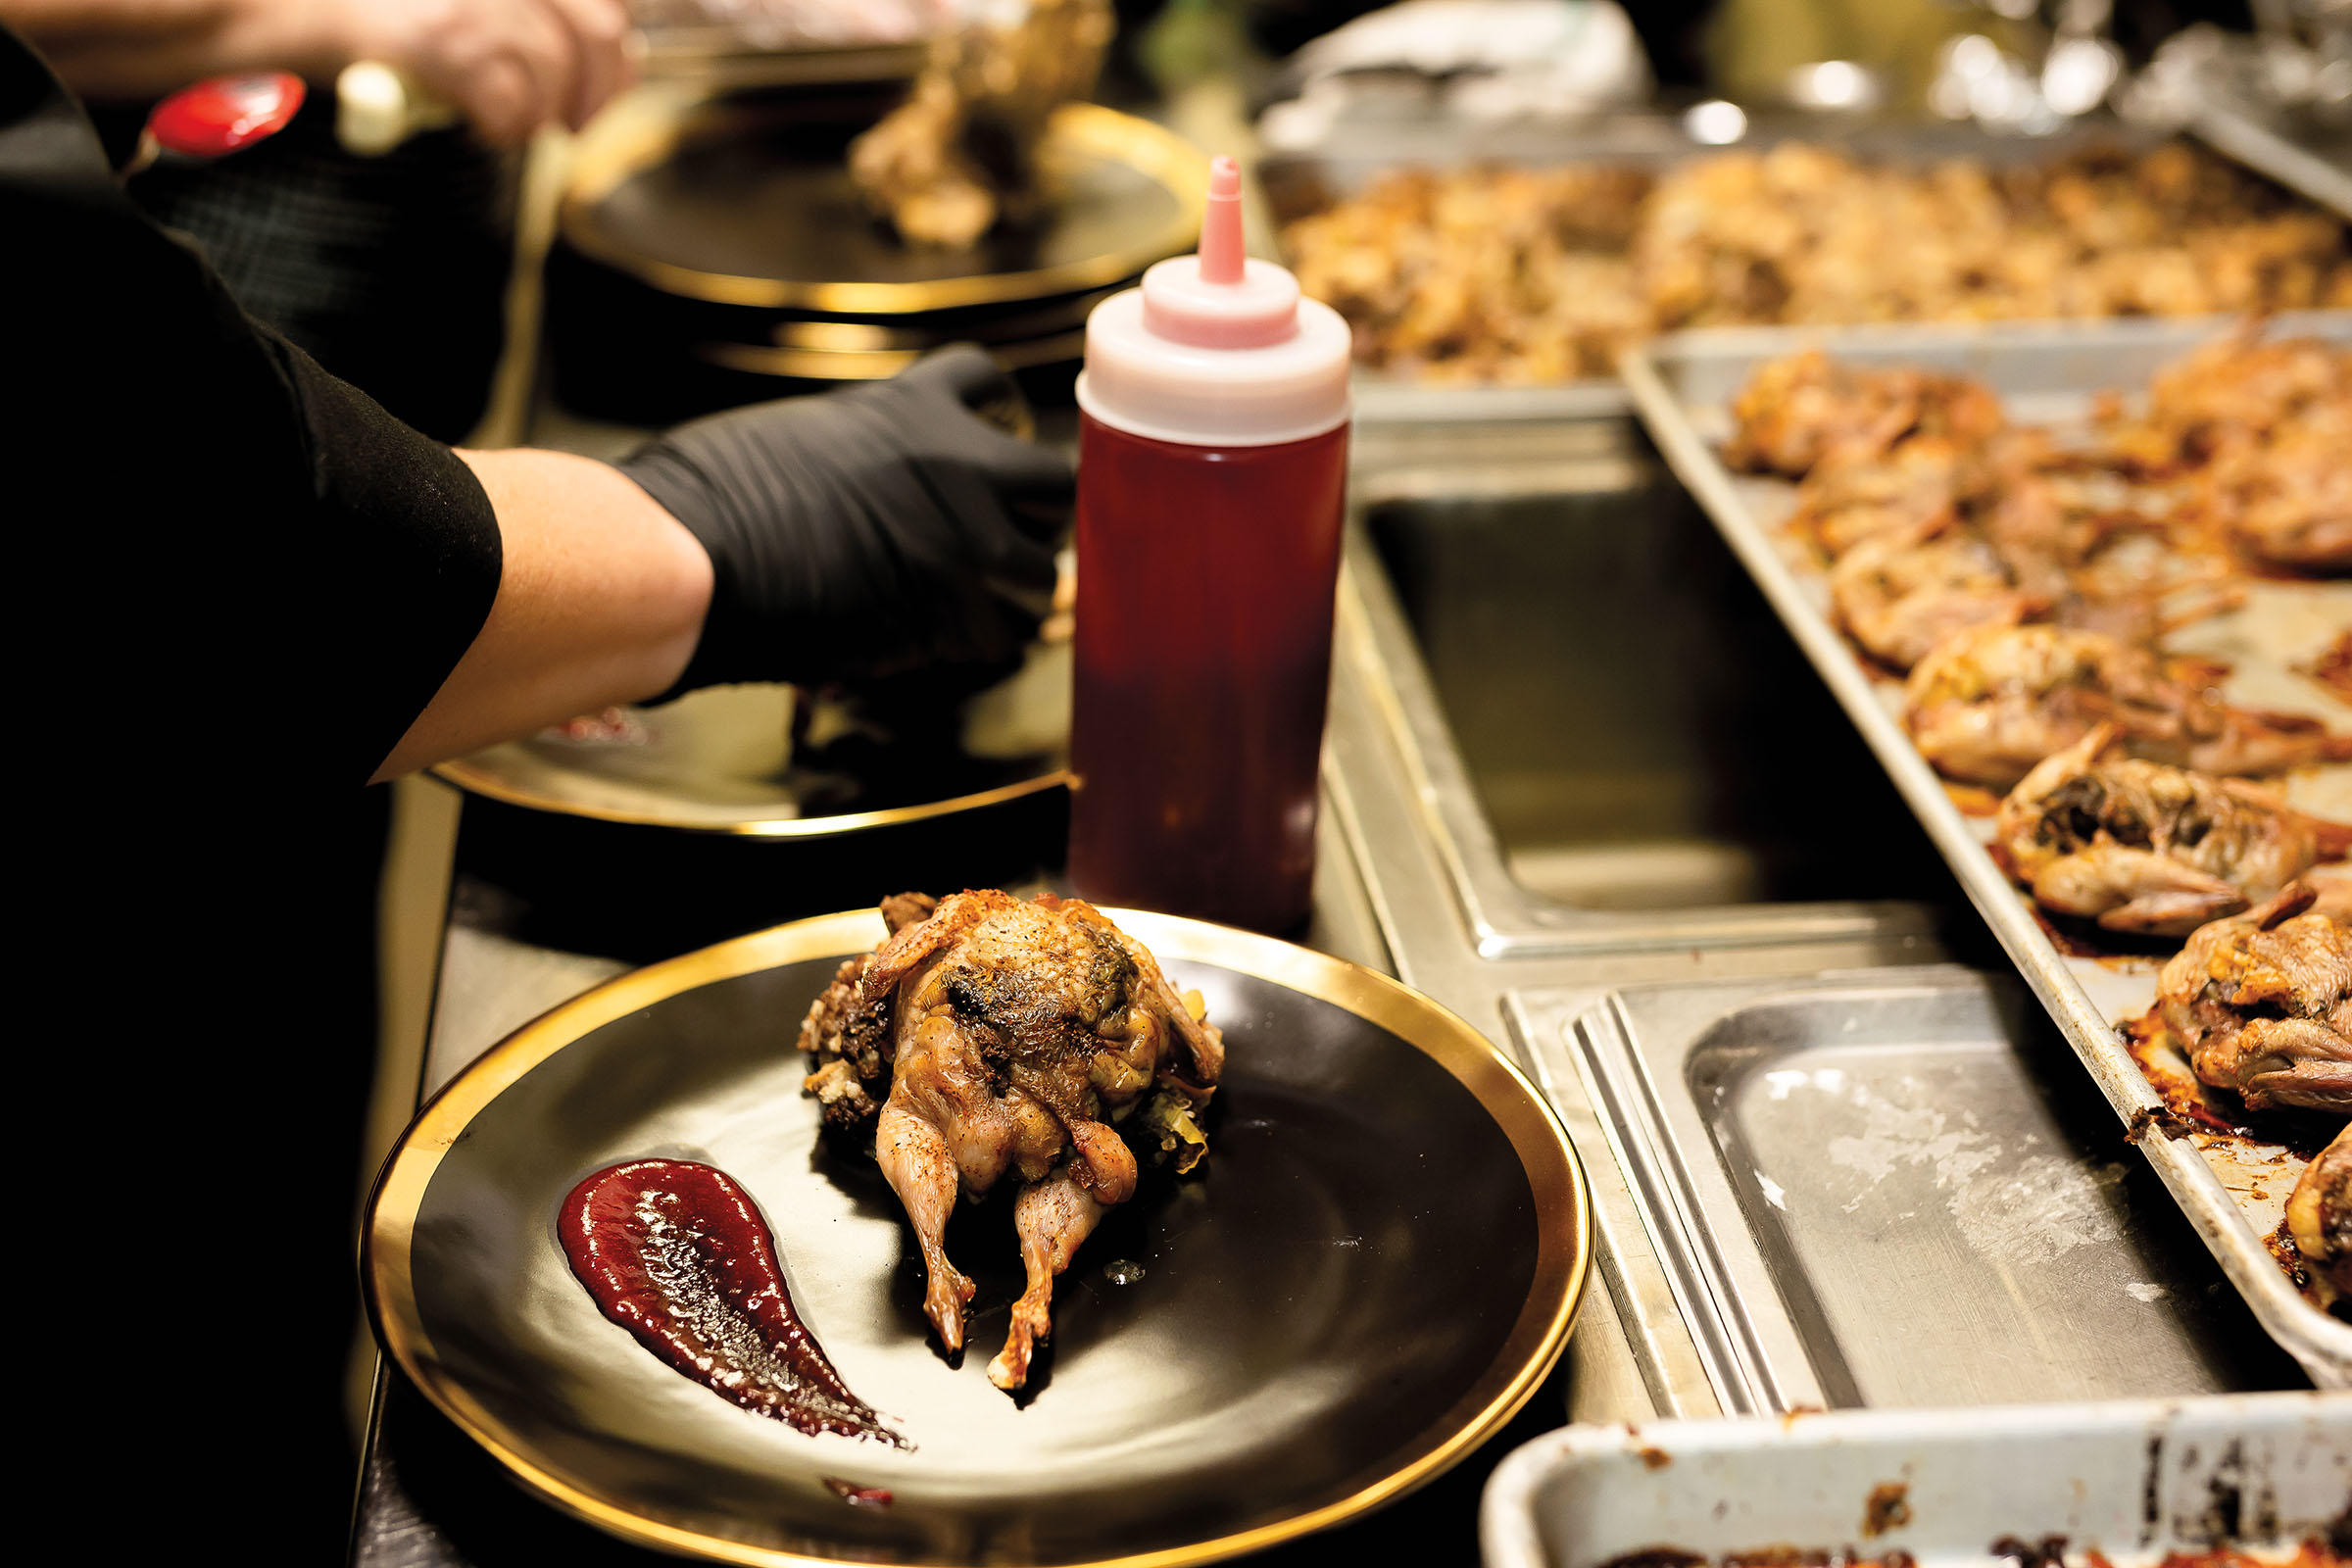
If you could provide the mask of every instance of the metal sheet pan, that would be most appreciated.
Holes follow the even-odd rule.
[[[1843,1412],[1787,1421],[1660,1422],[1635,1427],[1573,1427],[1524,1445],[1496,1469],[1482,1498],[1481,1537],[1486,1568],[1592,1568],[1660,1545],[1711,1557],[1782,1544],[1874,1556],[1898,1550],[1931,1567],[1998,1562],[1994,1541],[2064,1536],[2074,1552],[2095,1547],[2119,1568],[2157,1563],[2170,1551],[2202,1551],[2224,1543],[2276,1557],[2337,1527],[2352,1481],[2352,1402],[2309,1394],[2014,1407],[1965,1412]]]
[[[1825,1406],[1916,1406],[2300,1388],[2302,1377],[2227,1292],[2152,1172],[2118,1150],[2109,1113],[2015,980],[1948,964],[1625,988],[1553,1023],[1536,1053],[1572,1072],[1592,1102],[1725,1411],[1757,1413]]]
[[[2001,167],[2042,163],[2093,145],[2151,146],[2168,138],[2164,132],[2109,120],[2084,122],[2049,139],[1997,136],[1970,122],[1836,121],[1800,115],[1756,116],[1742,139],[1728,146],[1695,142],[1678,115],[1630,114],[1549,124],[1520,121],[1484,123],[1439,117],[1346,124],[1321,145],[1276,147],[1261,157],[1254,170],[1276,222],[1285,223],[1362,189],[1386,173],[1405,168],[1459,169],[1483,165],[1544,167],[1589,163],[1657,171],[1692,158],[1733,151],[1754,151],[1794,139],[1837,145],[1868,158],[1922,164],[1967,157]]]
[[[2207,90],[2195,106],[2188,122],[2189,129],[2214,149],[2352,220],[2352,129],[2322,126],[2280,112],[2266,113],[2223,91]]]
[[[1829,619],[1825,579],[1776,526],[1793,501],[1793,485],[1734,477],[1717,458],[1715,442],[1729,431],[1728,400],[1762,362],[1812,345],[1860,364],[1923,366],[1969,374],[1989,383],[2021,422],[2081,418],[2097,391],[2142,387],[2157,367],[2234,323],[2145,320],[2070,326],[1912,327],[1855,330],[1758,328],[1681,334],[1631,355],[1624,368],[1629,388],[1663,455],[1705,508],[1914,808],[1970,896],[2120,1115],[2134,1129],[2162,1123],[2163,1102],[2123,1044],[2116,1025],[2149,1009],[2157,963],[2063,956],[1984,848],[1990,822],[1965,816],[1899,724],[1900,686],[1868,673]],[[2325,1387],[2352,1387],[2352,1328],[2305,1300],[2263,1245],[2299,1169],[2285,1151],[2250,1151],[2251,1165],[2194,1136],[2147,1136],[2140,1146],[2267,1330]],[[2285,636],[2318,645],[2352,619],[2352,584],[2263,584],[2244,609],[2204,623],[2174,645],[2233,662],[2227,694],[2254,706],[2306,710],[2352,728],[2352,712],[2286,669]],[[2289,794],[2307,808],[2346,816],[2352,768],[2337,766],[2296,781]],[[2306,313],[2278,318],[2274,330],[2352,339],[2352,313]]]

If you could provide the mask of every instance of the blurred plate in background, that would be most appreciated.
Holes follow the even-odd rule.
[[[654,423],[819,382],[888,376],[925,351],[950,342],[979,341],[1014,370],[1077,363],[1085,316],[1107,291],[1130,284],[1149,265],[1191,248],[1198,237],[1205,156],[1162,127],[1093,104],[1070,104],[1055,113],[1039,157],[1054,199],[1043,222],[1001,225],[968,248],[913,250],[870,215],[845,167],[850,142],[897,103],[903,82],[841,85],[665,104],[651,100],[602,122],[583,137],[562,207],[549,273],[548,333],[559,400],[579,411]]]

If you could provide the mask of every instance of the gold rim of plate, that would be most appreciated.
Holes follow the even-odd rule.
[[[791,379],[840,381],[888,379],[913,364],[927,351],[916,349],[830,350],[713,343],[697,346],[695,357],[726,368]],[[981,345],[1003,369],[1019,370],[1080,360],[1086,338],[1082,327],[1032,339],[986,343]]]
[[[499,747],[462,759],[433,764],[429,771],[444,782],[477,796],[517,807],[589,819],[710,834],[772,838],[818,837],[920,821],[1013,801],[1068,783],[1071,775],[1066,767],[1054,766],[1030,777],[982,791],[913,805],[817,816],[780,816],[749,815],[734,821],[697,821],[652,808],[642,809],[585,802],[518,784],[487,760]]]
[[[1498,1431],[1534,1394],[1563,1348],[1591,1271],[1592,1225],[1588,1180],[1562,1124],[1536,1087],[1494,1044],[1444,1005],[1382,974],[1283,941],[1199,920],[1127,909],[1104,911],[1156,955],[1215,965],[1326,1001],[1396,1035],[1430,1056],[1472,1093],[1508,1138],[1530,1183],[1539,1233],[1535,1275],[1526,1302],[1494,1362],[1435,1426],[1447,1433],[1437,1446],[1332,1503],[1246,1531],[1152,1552],[1101,1558],[1070,1568],[1175,1568],[1258,1550],[1357,1516],[1440,1475]],[[425,1104],[389,1156],[370,1200],[362,1241],[362,1271],[376,1337],[426,1397],[535,1494],[625,1541],[676,1553],[760,1568],[831,1568],[850,1561],[757,1546],[651,1520],[582,1488],[528,1458],[500,1420],[444,1371],[419,1319],[412,1271],[412,1243],[422,1203],[441,1159],[487,1105],[533,1068],[609,1022],[702,986],[782,965],[865,952],[887,934],[876,911],[858,910],[808,918],[716,945],[612,980],[523,1025],[463,1070]]]
[[[1047,145],[1107,157],[1141,172],[1164,186],[1176,200],[1179,216],[1152,242],[1054,267],[914,282],[798,281],[710,271],[629,252],[607,241],[590,220],[590,211],[631,175],[664,158],[690,137],[744,109],[718,104],[701,104],[683,113],[623,122],[580,147],[558,219],[564,239],[581,253],[671,294],[726,305],[806,310],[858,316],[893,316],[1014,302],[1101,288],[1132,277],[1152,264],[1195,244],[1204,209],[1203,154],[1163,126],[1094,104],[1074,103],[1058,108],[1048,124]]]

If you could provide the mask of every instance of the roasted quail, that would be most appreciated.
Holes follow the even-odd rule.
[[[2352,1124],[2348,1124],[2308,1166],[2290,1196],[2284,1212],[2288,1231],[2304,1262],[2310,1266],[2324,1306],[2340,1295],[2352,1295]]]
[[[875,215],[889,220],[909,246],[959,249],[974,244],[1002,220],[1033,220],[1047,202],[1037,152],[1054,110],[1091,92],[1115,23],[1107,0],[1032,0],[1008,23],[990,13],[936,38],[907,100],[851,144],[850,173]]]
[[[2271,565],[2307,573],[2352,573],[2352,469],[2340,460],[2352,439],[2352,349],[2310,338],[2264,342],[2253,330],[2201,348],[2156,374],[2144,417],[2121,424],[2109,437],[2122,455],[2152,476],[2188,481],[2183,522],[2233,540],[2245,553]]]
[[[1858,368],[1812,349],[1764,365],[1734,402],[1735,434],[1724,450],[1725,461],[1736,468],[1800,478],[1816,469],[1878,459],[1908,440],[1929,439],[1970,449],[1999,430],[2005,420],[1997,398],[1979,382],[1910,369],[1873,370]]]
[[[2352,929],[2312,907],[2318,893],[2309,883],[2295,882],[2257,909],[2200,927],[2160,972],[2159,997],[2165,1022],[2182,1044],[2201,1081],[2238,1092],[2252,1110],[2281,1104],[2352,1114]]]
[[[1859,540],[1837,561],[1830,573],[1832,603],[1839,624],[1863,651],[1890,669],[1907,671],[1955,633],[1977,627],[2014,625],[2039,612],[2043,602],[2020,589],[1986,542],[1965,530],[1951,529],[1926,541],[1896,532]]]
[[[1945,777],[2007,790],[2043,759],[2080,741],[2098,723],[2113,721],[2131,755],[2212,773],[2262,774],[2352,755],[2352,744],[2311,717],[2235,709],[2219,701],[2189,665],[2101,632],[2047,625],[1979,627],[1953,634],[1912,669],[1906,689],[1905,722],[1919,751]]]
[[[949,1351],[960,1350],[972,1283],[946,1257],[942,1238],[958,1190],[977,1200],[1010,1170],[1023,1185],[1012,1211],[1027,1276],[1004,1347],[989,1366],[990,1381],[1009,1392],[1025,1385],[1035,1345],[1050,1336],[1052,1284],[1107,1208],[1130,1198],[1139,1178],[1137,1151],[1188,1172],[1207,1149],[1198,1118],[1212,1095],[1224,1061],[1221,1033],[1205,1021],[1197,994],[1178,996],[1150,953],[1090,905],[1046,894],[1031,904],[994,890],[961,893],[941,901],[910,893],[883,903],[890,938],[872,954],[849,959],[804,1022],[799,1047],[812,1058],[805,1092],[820,1101],[828,1123],[851,1128],[874,1118],[876,1158],[912,1223],[929,1272],[925,1310]]]
[[[2260,786],[2115,755],[2118,728],[2109,722],[2035,766],[2000,805],[1995,833],[2013,873],[2030,886],[2037,903],[2059,913],[2094,918],[2107,929],[2152,935],[2188,935],[2200,926],[2270,897],[2321,858],[2342,854],[2352,830],[2310,817]]]

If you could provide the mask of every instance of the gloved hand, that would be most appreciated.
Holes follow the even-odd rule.
[[[711,683],[778,681],[811,685],[888,674],[931,662],[993,662],[1017,656],[1051,604],[1056,545],[1066,529],[1073,496],[1072,470],[1060,455],[1007,434],[974,410],[1012,391],[1003,373],[976,348],[960,346],[933,353],[890,381],[744,408],[686,423],[617,465],[702,542],[714,566],[713,594],[700,642],[681,680],[658,702]]]

